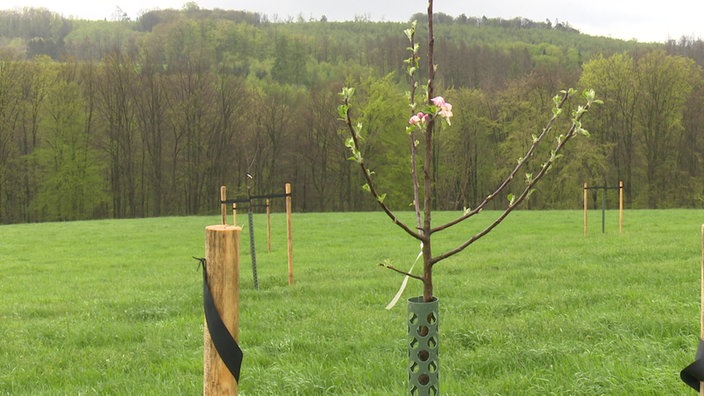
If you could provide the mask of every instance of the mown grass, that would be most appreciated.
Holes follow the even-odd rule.
[[[440,325],[441,391],[449,395],[584,395],[681,394],[689,392],[679,378],[679,370],[693,361],[699,334],[701,234],[704,212],[695,210],[627,211],[623,235],[618,233],[617,213],[607,213],[606,234],[601,234],[601,213],[590,214],[590,235],[583,236],[581,211],[517,212],[488,237],[435,268],[436,292],[440,299]],[[215,216],[1,226],[0,235],[0,394],[27,395],[126,394],[190,395],[202,393],[202,279],[192,256],[203,256],[204,226],[220,221]],[[295,285],[287,286],[285,219],[280,213],[273,216],[272,252],[267,254],[264,215],[255,216],[259,290],[253,289],[247,232],[242,233],[240,342],[245,354],[240,389],[241,395],[403,395],[406,384],[406,312],[403,304],[388,312],[383,308],[400,285],[401,277],[376,265],[387,258],[400,268],[410,267],[419,247],[379,213],[336,213],[332,214],[294,214]],[[476,220],[436,242],[436,252],[459,241],[465,233],[478,226]],[[405,297],[420,294],[420,285],[411,281]],[[487,220],[493,213],[487,212],[478,220]],[[439,221],[452,214],[438,213]]]

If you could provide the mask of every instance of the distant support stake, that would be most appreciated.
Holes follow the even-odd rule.
[[[227,193],[226,186],[221,186],[220,190],[221,210],[221,224],[226,226],[227,222],[227,203],[226,205],[227,197]]]
[[[250,253],[252,265],[253,281],[254,289],[258,291],[258,283],[257,262],[255,242],[254,225],[253,210],[251,201],[250,200],[248,211],[249,236],[250,238]]]
[[[286,202],[287,230],[288,263],[288,284],[292,286],[294,282],[293,261],[292,233],[292,195],[291,197],[292,190],[290,182],[285,184]]]
[[[604,190],[602,194],[602,234],[606,233],[605,232],[605,222],[606,202],[606,188],[604,185]]]
[[[622,233],[623,229],[623,210],[624,206],[623,197],[623,181],[619,181],[619,232]]]
[[[583,203],[584,211],[584,235],[587,235],[588,231],[588,186],[586,182],[584,182],[584,194],[583,192],[584,200],[584,205]]]
[[[266,207],[267,230],[267,250],[270,254],[271,250],[271,218],[270,220],[271,215],[270,200],[266,199],[265,203]]]

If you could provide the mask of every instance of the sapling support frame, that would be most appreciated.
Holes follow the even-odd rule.
[[[602,234],[605,233],[605,222],[606,200],[606,194],[607,190],[615,189],[619,189],[619,233],[622,233],[623,229],[623,211],[624,207],[623,192],[623,181],[619,181],[619,186],[608,186],[605,184],[601,186],[588,186],[587,182],[584,182],[583,190],[584,202],[584,235],[587,235],[588,231],[588,190],[596,190],[597,192],[602,189]]]
[[[271,252],[271,225],[270,216],[271,212],[270,208],[271,200],[278,198],[285,198],[287,226],[287,245],[288,267],[288,284],[292,285],[294,281],[293,270],[292,223],[292,190],[291,183],[285,183],[285,190],[284,194],[252,195],[243,198],[229,199],[223,193],[224,185],[221,189],[221,194],[220,201],[223,220],[224,224],[227,214],[227,205],[232,205],[233,217],[233,224],[236,224],[237,209],[247,209],[248,213],[248,217],[250,241],[250,247],[254,285],[255,289],[258,289],[258,282],[256,260],[256,252],[254,234],[253,207],[266,207],[267,225],[267,251]],[[253,201],[265,200],[265,205],[255,205]],[[242,207],[237,205],[242,203]]]

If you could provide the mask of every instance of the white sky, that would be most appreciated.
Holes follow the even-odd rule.
[[[463,13],[468,16],[511,19],[515,17],[524,17],[538,22],[547,20],[564,22],[586,34],[647,42],[661,42],[686,36],[692,38],[704,38],[704,2],[697,0],[671,0],[667,1],[639,0],[435,0],[435,11],[457,16]],[[270,20],[302,17],[318,19],[324,14],[330,21],[352,20],[357,16],[363,16],[375,21],[406,21],[416,12],[425,12],[427,0],[284,0],[195,0],[199,7],[210,9],[215,8],[245,10],[267,14]],[[59,13],[67,17],[71,16],[88,19],[111,19],[118,6],[133,20],[144,12],[153,9],[175,8],[180,10],[187,1],[183,0],[87,0],[83,1],[63,0],[0,0],[0,9],[14,9],[26,7],[42,7]]]

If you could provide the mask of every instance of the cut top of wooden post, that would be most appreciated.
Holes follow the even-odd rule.
[[[241,231],[242,227],[240,226],[224,224],[218,224],[216,225],[212,225],[206,226],[206,230],[219,231],[232,231],[237,230]]]

